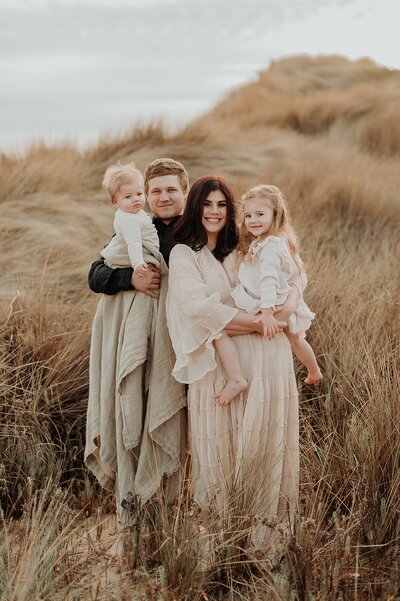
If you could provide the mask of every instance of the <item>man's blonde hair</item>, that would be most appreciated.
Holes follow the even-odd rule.
[[[148,194],[150,180],[156,177],[170,175],[177,175],[183,192],[186,193],[189,187],[189,180],[187,172],[183,165],[179,162],[170,158],[161,158],[153,161],[147,165],[144,174],[144,181],[145,193]]]
[[[105,172],[102,184],[104,189],[107,190],[111,200],[113,199],[116,193],[121,186],[130,183],[138,177],[143,178],[142,173],[138,170],[133,162],[128,163],[124,163],[117,161],[107,168]]]

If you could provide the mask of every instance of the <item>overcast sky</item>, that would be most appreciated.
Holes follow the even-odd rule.
[[[340,54],[353,59],[367,56],[379,63],[394,68],[400,68],[400,45],[398,31],[400,20],[400,0],[64,0],[0,0],[0,150],[19,150],[40,137],[51,142],[67,139],[81,145],[96,141],[101,134],[119,134],[138,123],[161,117],[169,127],[175,127],[208,110],[232,88],[255,78],[258,70],[267,68],[271,60],[298,53],[321,54]]]

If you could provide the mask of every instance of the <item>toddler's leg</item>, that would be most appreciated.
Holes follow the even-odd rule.
[[[318,365],[313,349],[301,334],[292,334],[286,327],[284,331],[290,342],[292,350],[295,355],[302,364],[307,368],[308,374],[305,380],[305,384],[317,384],[321,382],[323,378],[323,376]]]
[[[292,311],[287,311],[284,307],[284,305],[277,305],[275,308],[274,316],[277,321],[283,322],[287,324],[289,318],[292,313]]]
[[[227,334],[223,333],[221,337],[213,342],[223,365],[227,380],[225,387],[220,392],[215,395],[216,400],[222,405],[230,403],[235,397],[246,389],[248,384],[241,372],[238,353],[237,349],[233,341]]]

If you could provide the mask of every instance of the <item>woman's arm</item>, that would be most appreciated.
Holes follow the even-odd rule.
[[[242,327],[232,326],[233,327],[228,327],[224,328],[223,332],[229,336],[231,336],[230,337],[243,335],[257,333],[262,333],[260,328],[257,327],[257,330],[251,330],[247,328]]]
[[[225,333],[230,336],[242,335],[246,334],[257,333],[263,334],[263,324],[259,321],[255,321],[257,316],[256,315],[248,314],[247,312],[240,310],[235,316],[227,325],[224,329]],[[287,324],[281,320],[277,320],[280,332]]]
[[[260,328],[260,324],[255,322],[255,316],[248,313],[242,310],[239,310],[230,322],[226,326],[223,331],[230,336],[249,334],[256,332],[262,333],[262,328]]]

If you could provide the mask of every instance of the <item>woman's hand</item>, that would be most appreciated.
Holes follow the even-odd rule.
[[[264,335],[264,326],[262,322],[262,315],[260,312],[257,316],[250,314],[243,310],[239,310],[235,316],[226,326],[223,331],[230,336],[234,336],[257,333]],[[279,320],[274,319],[275,323],[277,327],[276,332],[282,331],[287,325],[287,323]],[[266,309],[262,311],[269,312],[273,316],[273,309]]]
[[[287,325],[286,323],[277,321],[273,314],[274,309],[263,309],[260,316],[255,319],[255,323],[259,323],[261,327],[261,333],[269,340],[273,340],[277,333],[281,331]]]
[[[255,319],[254,322],[256,330],[255,331],[260,334],[263,335],[264,335],[264,327],[262,322],[261,319]]]

